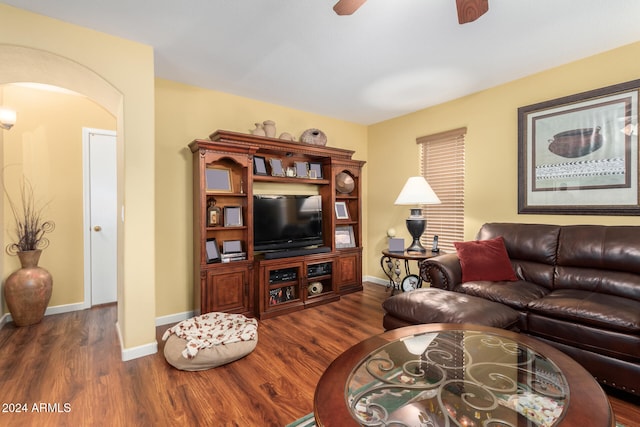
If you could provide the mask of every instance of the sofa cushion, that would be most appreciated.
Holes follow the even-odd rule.
[[[556,225],[508,223],[486,223],[480,229],[476,238],[480,240],[486,240],[501,236],[503,240],[513,268],[518,278],[523,280],[541,285],[549,289],[553,289],[554,268],[556,261],[559,234],[561,227]]]
[[[462,282],[477,281],[481,280],[492,281],[515,281],[517,278],[514,272],[505,247],[503,237],[498,237],[493,239],[464,242],[453,242],[455,246],[462,270]]]
[[[513,328],[516,324],[519,316],[518,312],[504,305],[496,303],[480,298],[435,288],[421,288],[413,291],[395,295],[386,299],[382,305],[387,314],[411,324],[440,323],[471,323],[507,329]]]
[[[503,238],[507,252],[512,260],[525,260],[545,265],[552,266],[556,263],[558,240],[561,227],[556,225],[536,224],[506,223],[485,223],[478,232],[476,239],[481,240],[493,239],[499,236]]]
[[[552,292],[540,299],[531,302],[527,307],[530,311],[553,318],[562,319],[578,324],[588,325],[599,328],[633,334],[640,334],[640,302],[633,300],[612,295],[576,289],[560,289]]]
[[[497,282],[485,281],[474,281],[460,284],[454,289],[456,291],[498,302],[519,310],[524,310],[529,303],[546,295],[550,292],[547,288],[527,281],[501,281]]]
[[[559,319],[535,313],[529,313],[527,319],[527,333],[536,337],[545,339],[575,348],[634,363],[640,363],[640,353],[638,349],[640,345],[640,335],[634,334],[629,334],[577,323],[566,319]]]

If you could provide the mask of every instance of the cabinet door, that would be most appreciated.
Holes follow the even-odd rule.
[[[204,305],[209,312],[216,311],[238,313],[249,313],[251,310],[249,303],[251,299],[249,295],[249,279],[250,270],[244,269],[228,270],[223,272],[209,271],[207,275],[207,300]]]
[[[354,292],[362,289],[361,270],[361,255],[359,251],[347,252],[349,251],[341,251],[340,256],[335,260],[336,268],[335,280],[336,280],[338,291],[340,293]]]

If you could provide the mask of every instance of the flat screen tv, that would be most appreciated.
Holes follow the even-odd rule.
[[[260,251],[285,250],[323,244],[322,227],[322,201],[320,195],[254,195],[254,250]]]

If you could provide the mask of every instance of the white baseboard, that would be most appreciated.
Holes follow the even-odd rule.
[[[384,286],[388,286],[389,282],[389,279],[384,279],[372,276],[365,276],[362,281],[370,282],[375,284]]]
[[[82,310],[90,308],[90,306],[83,302],[79,303],[68,304],[50,307],[46,307],[45,316],[50,315],[59,314]]]
[[[158,346],[157,341],[154,340],[153,342],[134,347],[129,348],[125,348],[124,345],[119,324],[116,321],[116,329],[118,337],[120,343],[121,353],[121,358],[123,362],[146,356],[156,354],[158,351]]]
[[[194,316],[194,311],[186,311],[188,312],[177,313],[170,315],[165,316],[157,317],[155,323],[156,326],[161,326],[169,324],[177,323],[184,320],[188,319]]]

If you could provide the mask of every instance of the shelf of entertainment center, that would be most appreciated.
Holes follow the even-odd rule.
[[[330,180],[326,179],[299,178],[293,177],[266,176],[255,175],[253,177],[254,182],[262,182],[285,183],[298,183],[320,185],[326,185],[330,184]]]
[[[249,227],[245,226],[220,226],[206,227],[207,232],[208,231],[226,231],[241,230],[245,230]]]

